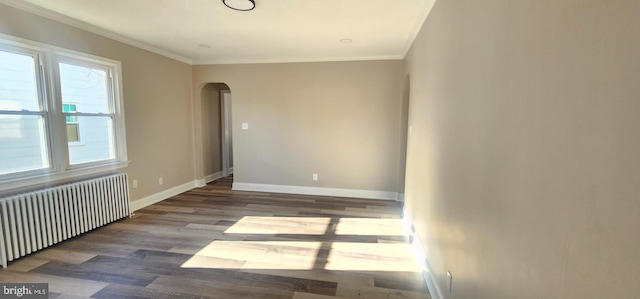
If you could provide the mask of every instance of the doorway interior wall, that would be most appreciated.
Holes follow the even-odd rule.
[[[220,94],[221,112],[221,122],[222,168],[222,176],[226,177],[233,174],[233,150],[232,131],[231,106],[231,90],[222,90]]]

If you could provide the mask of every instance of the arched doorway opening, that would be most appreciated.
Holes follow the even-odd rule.
[[[202,167],[205,184],[222,177],[233,175],[233,147],[232,124],[232,110],[231,91],[228,85],[224,83],[208,83],[203,86],[201,94],[202,146],[203,158],[202,163]]]

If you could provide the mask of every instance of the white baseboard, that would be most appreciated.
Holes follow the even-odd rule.
[[[397,192],[367,190],[349,189],[331,188],[315,187],[295,186],[281,185],[259,184],[235,182],[233,184],[232,190],[243,191],[268,192],[278,193],[297,194],[309,195],[328,196],[340,197],[361,198],[387,200],[397,200]]]
[[[206,184],[207,184],[222,177],[222,172],[220,171],[213,174],[208,175],[201,179],[195,181],[196,183],[196,185],[195,186],[199,188],[206,186]]]
[[[196,188],[200,188],[205,187],[207,183],[206,182],[204,178],[203,179],[199,179],[194,181],[195,186]]]
[[[215,180],[222,178],[222,172],[220,171],[213,174],[205,176],[204,179],[205,183],[209,183]]]
[[[398,200],[399,196],[397,192],[349,189],[313,187],[260,184],[244,183],[234,182],[232,190],[245,191],[266,192],[309,195],[328,196],[375,199],[386,200]],[[192,189],[206,186],[206,183],[221,178],[221,172],[217,172],[202,179],[186,183],[151,195],[131,202],[131,210],[135,211]]]
[[[130,202],[131,211],[136,211],[143,208],[171,197],[190,190],[197,187],[198,181],[193,181],[159,192],[151,195],[134,201]]]
[[[439,287],[437,283],[430,264],[429,260],[425,251],[422,243],[419,237],[413,231],[412,226],[412,222],[410,218],[407,214],[407,210],[403,210],[403,222],[405,227],[405,231],[412,236],[412,248],[416,259],[421,266],[423,278],[428,288],[430,295],[432,299],[444,299],[442,291]]]

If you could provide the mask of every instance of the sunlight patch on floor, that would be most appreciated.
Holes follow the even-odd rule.
[[[317,235],[324,235],[332,218],[324,217],[271,217],[245,216],[227,229],[224,233],[231,234],[294,234]]]
[[[331,270],[356,271],[386,271],[409,272],[419,272],[420,269],[413,256],[413,252],[410,244],[369,243],[335,242],[331,244],[331,249],[324,269]]]
[[[268,241],[225,241],[215,240],[198,252],[190,259],[181,266],[184,267],[234,269],[293,269],[304,270],[313,269],[316,257],[323,242]]]
[[[398,219],[388,219],[366,218],[340,218],[335,230],[335,235],[348,235],[371,236],[401,236],[405,234],[402,220]]]
[[[194,255],[180,267],[187,268],[247,269],[300,270],[323,269],[329,270],[352,271],[388,271],[419,272],[420,270],[415,261],[409,244],[367,243],[341,242],[274,241],[223,241],[215,240]]]
[[[271,217],[245,216],[223,232],[227,234],[291,234],[314,235],[346,235],[369,236],[400,236],[404,235],[404,229],[402,221],[398,219],[356,218],[341,218],[337,220],[337,224],[331,224],[332,219],[328,217]]]

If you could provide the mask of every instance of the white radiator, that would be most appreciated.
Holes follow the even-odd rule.
[[[117,174],[89,180],[81,181],[40,190],[6,197],[0,199],[0,265],[5,269],[8,262],[119,219],[130,216],[129,193],[126,174]]]

